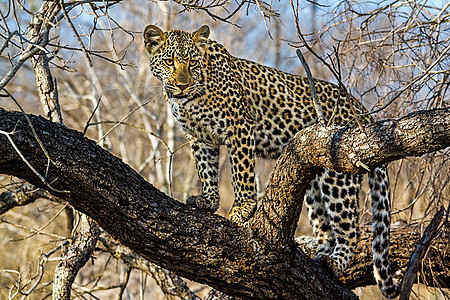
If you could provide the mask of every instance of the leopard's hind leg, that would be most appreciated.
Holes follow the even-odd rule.
[[[331,229],[328,213],[326,209],[321,189],[321,181],[320,179],[325,171],[325,169],[321,169],[321,170],[312,181],[305,194],[305,202],[308,213],[309,220],[317,239],[317,244],[318,246],[316,251],[318,255],[326,255],[328,256],[332,254],[335,244],[334,235]]]
[[[306,201],[308,209],[308,214],[314,230],[318,238],[318,247],[315,259],[321,262],[331,269],[335,276],[340,276],[346,268],[355,251],[359,236],[358,225],[359,212],[358,211],[358,199],[361,180],[361,175],[354,174],[342,174],[327,170],[323,170],[316,176],[306,194]]]

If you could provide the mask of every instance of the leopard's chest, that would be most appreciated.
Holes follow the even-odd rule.
[[[227,130],[229,126],[224,112],[210,107],[201,100],[196,99],[194,100],[186,98],[179,99],[175,98],[169,98],[169,104],[173,115],[180,127],[184,133],[203,141],[215,144],[224,144]]]

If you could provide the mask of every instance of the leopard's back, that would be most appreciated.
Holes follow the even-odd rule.
[[[248,60],[236,58],[236,72],[245,93],[252,103],[255,117],[256,147],[257,155],[264,158],[277,158],[282,152],[284,147],[300,130],[317,122],[318,117],[313,105],[311,94],[311,89],[308,78],[283,72]],[[315,86],[319,102],[327,123],[346,126],[355,124],[355,117],[362,123],[367,123],[371,121],[371,116],[356,116],[365,111],[359,102],[336,85],[326,81],[314,79]]]

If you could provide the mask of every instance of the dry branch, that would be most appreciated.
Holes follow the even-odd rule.
[[[11,209],[17,206],[23,206],[30,203],[34,202],[36,199],[41,198],[53,199],[57,200],[58,198],[51,196],[46,190],[38,189],[32,185],[28,184],[24,184],[19,187],[7,192],[0,193],[0,215],[4,214]]]
[[[208,284],[225,293],[245,298],[336,299],[354,299],[354,295],[329,276],[298,249],[293,239],[294,230],[300,211],[305,188],[314,175],[318,165],[341,171],[355,172],[361,171],[357,166],[358,160],[371,167],[410,155],[419,155],[448,147],[450,143],[450,109],[442,109],[415,113],[398,120],[380,122],[367,127],[363,133],[357,128],[323,128],[313,126],[299,133],[283,154],[273,175],[265,199],[248,226],[238,226],[219,216],[191,208],[170,198],[153,187],[128,166],[75,131],[35,116],[29,115],[35,130],[55,163],[47,168],[48,161],[37,144],[22,114],[0,110],[0,130],[7,132],[16,131],[12,137],[17,146],[41,174],[47,174],[47,182],[62,190],[69,190],[71,193],[52,193],[65,199],[75,207],[95,219],[107,232],[138,254],[184,277]],[[0,172],[21,177],[41,187],[47,188],[17,154],[4,135],[0,135]]]
[[[408,300],[410,295],[411,291],[413,285],[416,280],[417,274],[420,268],[421,263],[429,248],[433,240],[437,236],[439,232],[439,228],[445,211],[443,207],[436,213],[430,223],[427,227],[423,236],[420,240],[409,262],[408,263],[407,270],[403,279],[400,296],[399,300]]]
[[[190,291],[183,279],[172,272],[151,263],[147,260],[131,251],[109,236],[104,237],[106,238],[101,238],[102,249],[110,253],[116,258],[124,262],[128,267],[137,269],[153,277],[157,283],[161,288],[166,300],[175,300],[179,299],[192,300],[201,300],[194,293]]]
[[[86,263],[90,258],[95,248],[100,232],[98,225],[91,219],[85,215],[81,215],[81,227],[77,237],[76,236],[73,244],[68,247],[67,251],[55,270],[54,277],[52,299],[59,300],[66,300],[70,299],[72,285],[79,271]]]
[[[430,287],[446,288],[450,288],[450,242],[449,238],[450,234],[449,229],[444,227],[439,231],[441,238],[435,239],[426,253],[426,258],[421,263],[421,268],[418,276],[414,276],[414,282],[418,281]],[[373,260],[371,252],[372,231],[366,228],[362,233],[355,255],[350,263],[348,268],[340,279],[344,284],[349,289],[376,284],[373,274]],[[399,270],[404,271],[421,238],[421,232],[415,228],[407,227],[395,229],[391,232],[390,249],[391,264],[394,270]],[[304,251],[313,258],[317,246],[315,238],[308,236],[301,236],[295,239]],[[435,225],[438,223],[431,221]],[[448,224],[448,220],[444,221]]]

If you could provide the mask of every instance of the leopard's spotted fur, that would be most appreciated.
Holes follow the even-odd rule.
[[[192,34],[178,29],[166,32],[153,25],[148,25],[144,32],[145,46],[150,55],[150,67],[153,74],[163,82],[165,94],[175,117],[190,143],[202,188],[202,194],[187,199],[187,203],[212,211],[219,207],[218,177],[219,145],[227,145],[232,168],[232,180],[236,199],[229,216],[233,221],[242,222],[251,217],[256,206],[255,173],[255,157],[277,158],[287,143],[299,130],[316,122],[317,118],[310,96],[310,89],[306,78],[282,72],[251,61],[234,57],[220,44],[209,39],[209,28],[205,25]],[[353,255],[358,238],[358,197],[361,179],[361,175],[342,174],[323,169],[312,182],[305,196],[309,217],[319,241],[316,258],[328,264],[336,276],[341,275]],[[382,293],[389,297],[395,296],[397,290],[393,282],[388,260],[390,213],[389,190],[388,178],[385,169],[378,168],[369,174],[372,196],[374,238],[373,245],[375,276]],[[316,79],[317,93],[326,119],[340,125],[353,125],[354,119],[350,104],[357,113],[365,111],[354,98],[347,98],[336,85]],[[360,117],[362,123],[372,122],[371,117]]]

